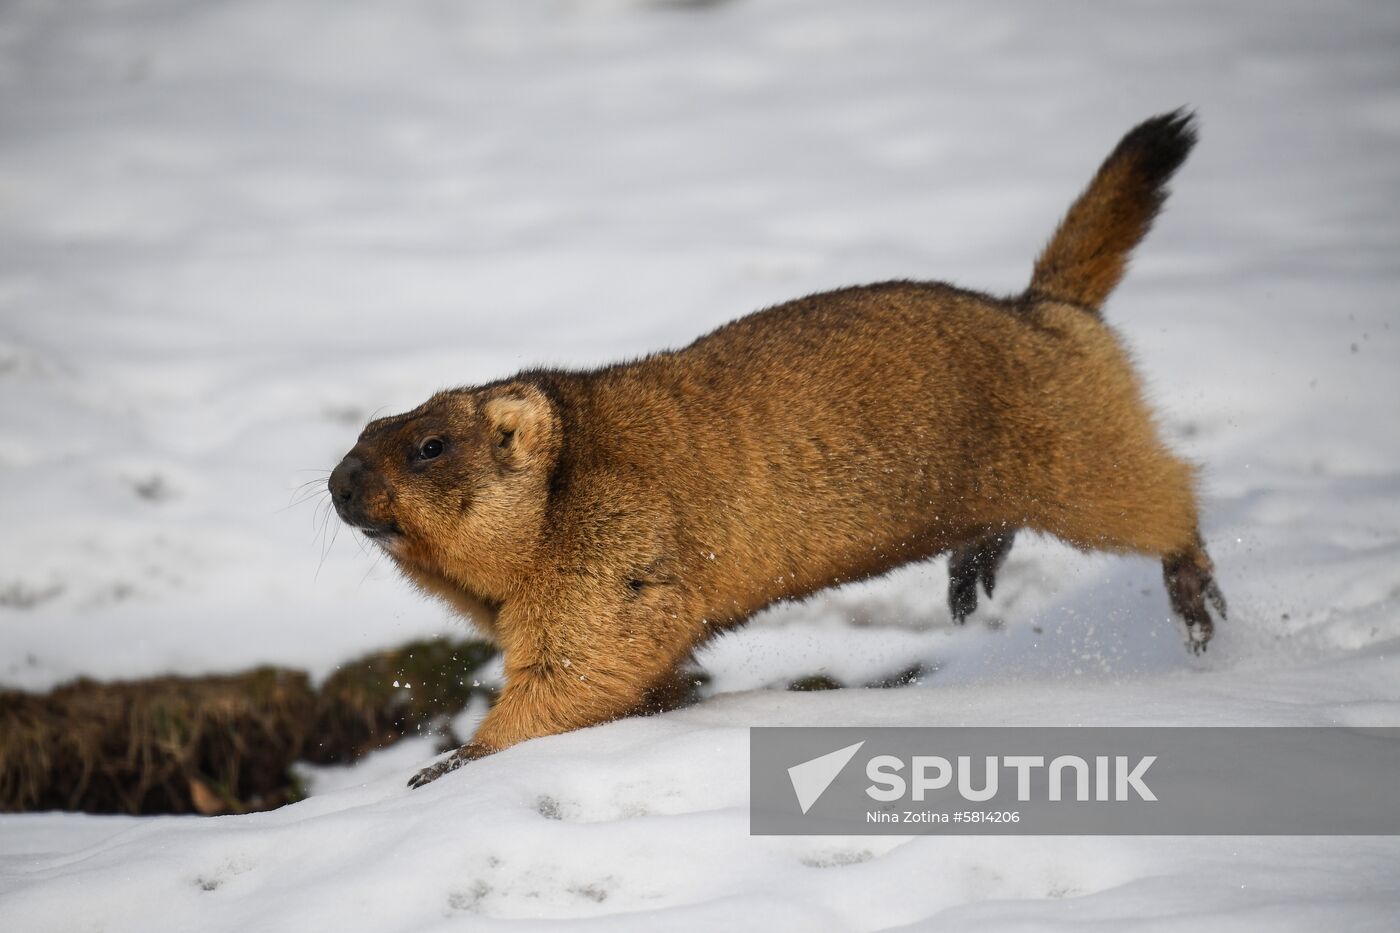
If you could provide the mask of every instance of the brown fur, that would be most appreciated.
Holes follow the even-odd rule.
[[[1152,119],[1127,135],[1071,210],[1039,262],[1027,294],[1007,301],[937,283],[893,282],[810,296],[736,320],[683,349],[589,372],[536,370],[494,384],[439,393],[412,412],[371,422],[329,483],[340,515],[380,542],[411,580],[472,616],[505,650],[506,687],[469,746],[414,779],[421,784],[469,759],[527,740],[620,717],[667,693],[679,667],[701,641],[768,605],[953,550],[951,604],[959,620],[972,610],[979,580],[987,592],[1017,528],[1051,534],[1082,548],[1160,555],[1173,602],[1200,647],[1211,632],[1206,600],[1223,610],[1198,533],[1193,470],[1163,447],[1127,354],[1096,313],[1161,203],[1162,186],[1194,140],[1189,118],[1178,113]]]

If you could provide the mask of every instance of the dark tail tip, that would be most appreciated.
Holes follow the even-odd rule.
[[[1146,234],[1167,196],[1166,183],[1188,157],[1198,138],[1195,114],[1185,107],[1147,119],[1126,134],[1101,165],[1090,184],[1071,207],[1036,263],[1029,290],[1030,295],[1072,302],[1097,311],[1124,275],[1131,252]]]
[[[1135,165],[1143,183],[1154,190],[1162,188],[1184,162],[1198,140],[1196,113],[1185,107],[1149,118],[1128,132],[1107,159],[1105,163],[1128,159]],[[1165,200],[1165,192],[1161,192],[1161,200]]]

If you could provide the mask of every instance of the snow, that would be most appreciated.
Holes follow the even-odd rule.
[[[443,385],[481,382],[532,364],[594,364],[679,344],[745,311],[827,287],[912,275],[1008,293],[1025,285],[1035,250],[1115,139],[1137,120],[1187,102],[1200,109],[1204,138],[1107,314],[1137,356],[1175,446],[1204,465],[1205,529],[1232,612],[1203,659],[1187,654],[1150,561],[1078,554],[1051,541],[1017,541],[993,602],[956,630],[943,607],[943,561],[774,610],[701,652],[714,695],[690,710],[527,743],[409,793],[403,782],[431,753],[422,739],[345,769],[310,769],[314,797],[272,813],[207,819],[0,815],[0,928],[7,930],[405,929],[574,925],[626,929],[1064,929],[1390,930],[1400,914],[1400,842],[1387,838],[768,838],[747,836],[747,727],[782,724],[1400,724],[1400,333],[1400,158],[1400,6],[1354,2],[1116,4],[565,0],[537,4],[264,0],[235,4],[27,1],[0,12],[0,683],[38,691],[71,678],[230,671],[269,661],[324,674],[361,651],[461,629],[443,608],[417,599],[370,550],[325,524],[313,491],[371,412],[404,410]],[[859,686],[919,663],[927,671],[915,688],[794,694],[765,689],[817,671]]]

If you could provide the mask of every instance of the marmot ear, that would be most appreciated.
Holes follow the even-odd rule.
[[[488,429],[488,439],[500,459],[514,466],[530,466],[550,461],[557,455],[561,440],[562,426],[554,405],[546,395],[535,386],[527,384],[511,384],[503,387],[484,404],[483,409]]]

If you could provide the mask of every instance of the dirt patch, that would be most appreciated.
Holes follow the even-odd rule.
[[[463,709],[474,695],[493,696],[493,688],[479,683],[479,670],[496,652],[485,642],[434,640],[414,643],[348,662],[316,690],[303,672],[269,667],[231,675],[163,678],[112,683],[78,680],[44,695],[0,690],[0,813],[59,809],[101,813],[227,813],[271,809],[304,796],[290,766],[297,761],[328,764],[349,762],[411,734],[439,731],[445,748],[460,743],[445,726],[449,717]]]

